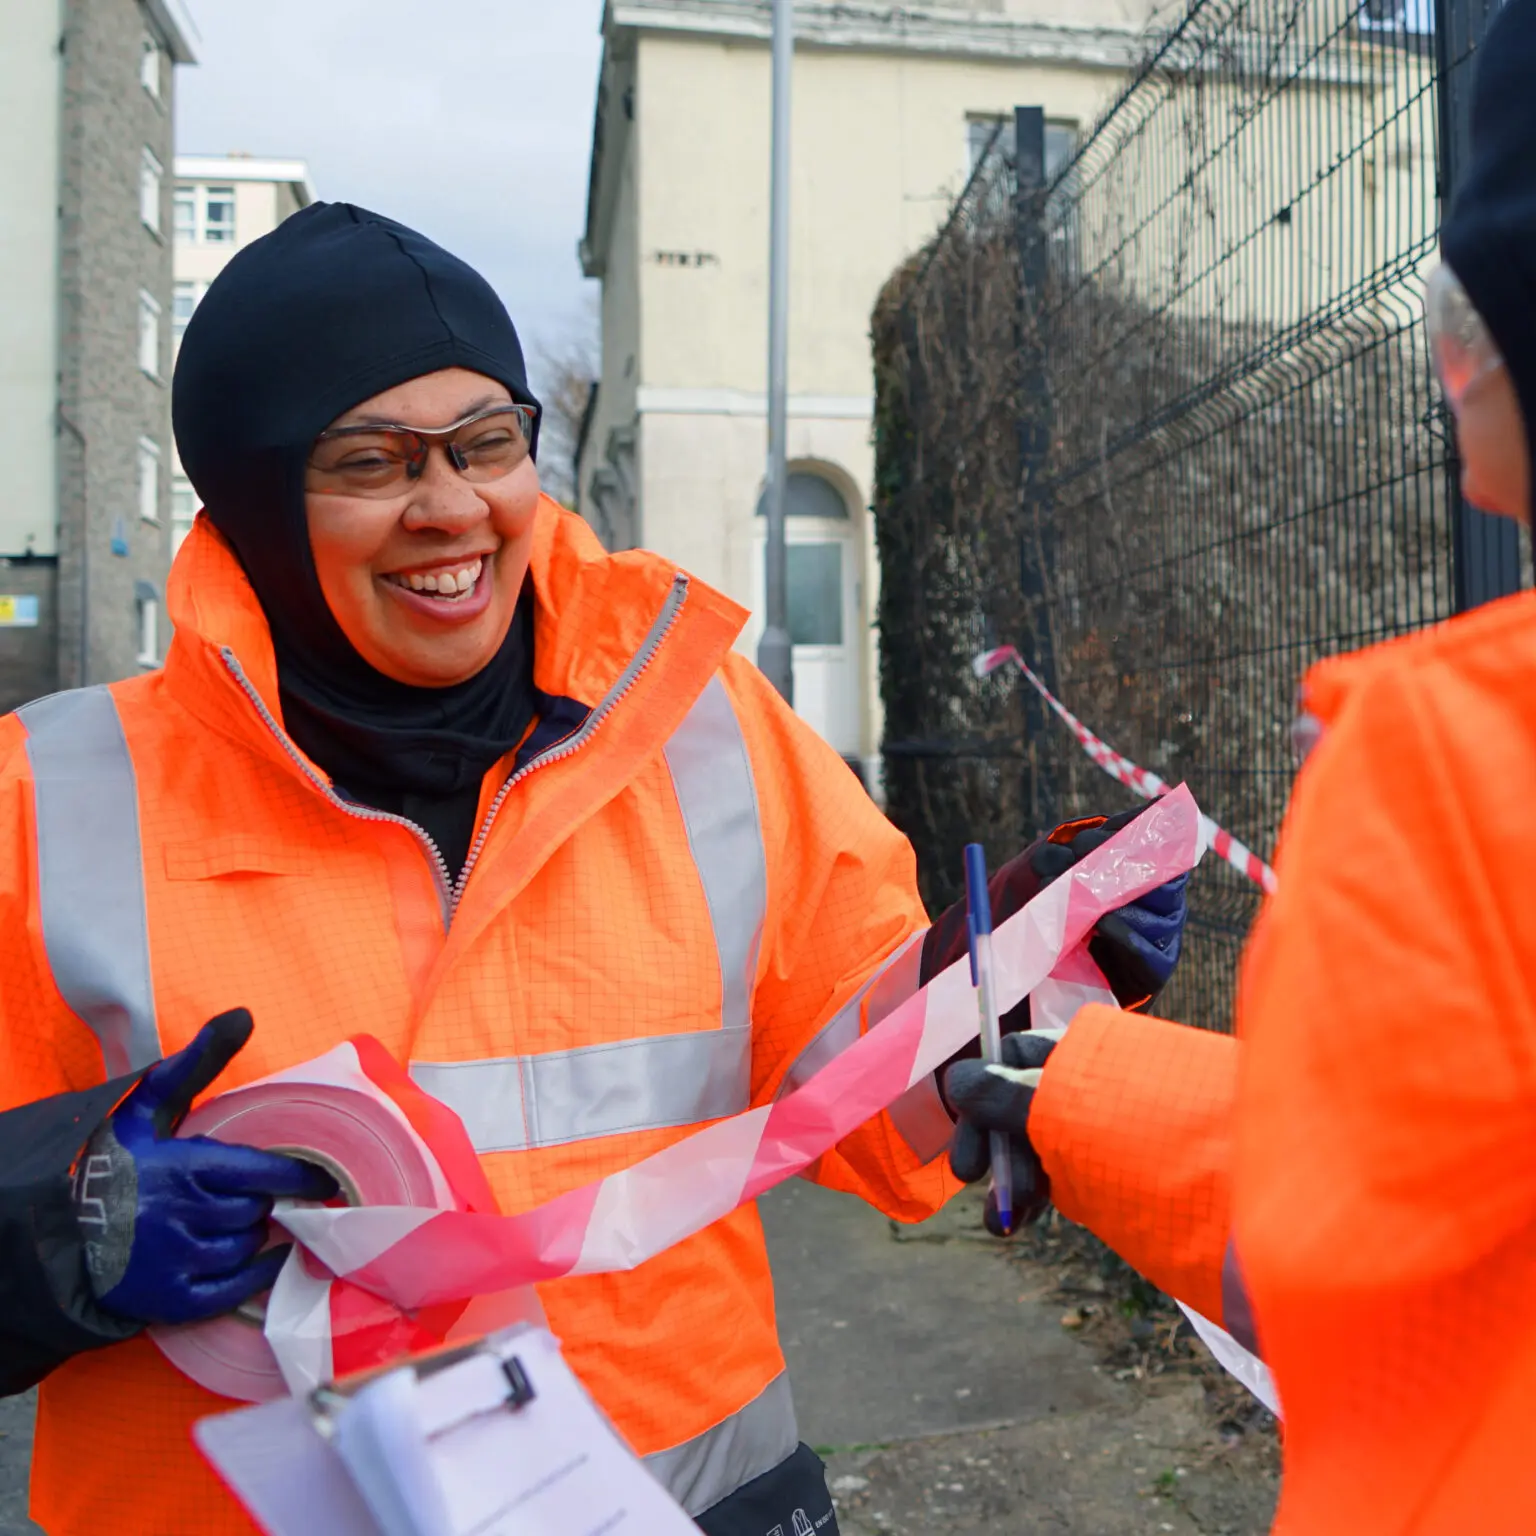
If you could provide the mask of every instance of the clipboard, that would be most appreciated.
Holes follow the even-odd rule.
[[[288,1399],[203,1420],[194,1427],[195,1443],[267,1536],[308,1536],[319,1529],[340,1536],[697,1536],[697,1528],[632,1453],[573,1376],[548,1330],[522,1325],[482,1340],[319,1389],[306,1399]]]

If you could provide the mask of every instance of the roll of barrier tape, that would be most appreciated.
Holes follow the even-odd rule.
[[[274,1082],[231,1091],[196,1108],[183,1124],[179,1135],[206,1137],[299,1156],[328,1169],[339,1182],[346,1206],[402,1206],[451,1210],[455,1201],[431,1153],[388,1099],[352,1088],[299,1082]],[[204,1323],[152,1329],[151,1338],[172,1363],[192,1380],[225,1397],[264,1402],[288,1390],[264,1331],[265,1297],[236,1312]]]

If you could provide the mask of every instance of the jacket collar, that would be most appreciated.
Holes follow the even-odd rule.
[[[683,573],[671,562],[642,550],[609,555],[584,521],[544,497],[537,512],[529,569],[535,596],[535,684],[542,694],[592,709],[609,696],[643,652]],[[172,566],[167,605],[175,630],[165,665],[166,686],[175,699],[206,725],[297,771],[290,745],[274,735],[247,687],[277,722],[281,720],[275,656],[267,620],[235,555],[204,514],[200,516]],[[745,623],[746,610],[694,578],[686,578],[686,596],[665,639],[667,665],[632,676],[615,713],[659,706],[670,731],[719,666]]]

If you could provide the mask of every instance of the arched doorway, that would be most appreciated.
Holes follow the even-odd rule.
[[[858,764],[863,748],[863,703],[858,532],[844,495],[826,476],[800,468],[789,472],[786,503],[787,615],[792,645],[796,712],[848,761]],[[754,606],[760,610],[765,579],[765,498],[760,498],[754,550]]]

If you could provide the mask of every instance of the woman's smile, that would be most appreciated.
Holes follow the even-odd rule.
[[[479,616],[490,602],[493,582],[486,568],[492,557],[488,554],[453,559],[386,574],[379,579],[393,599],[401,603],[410,611],[443,623],[460,623]]]

